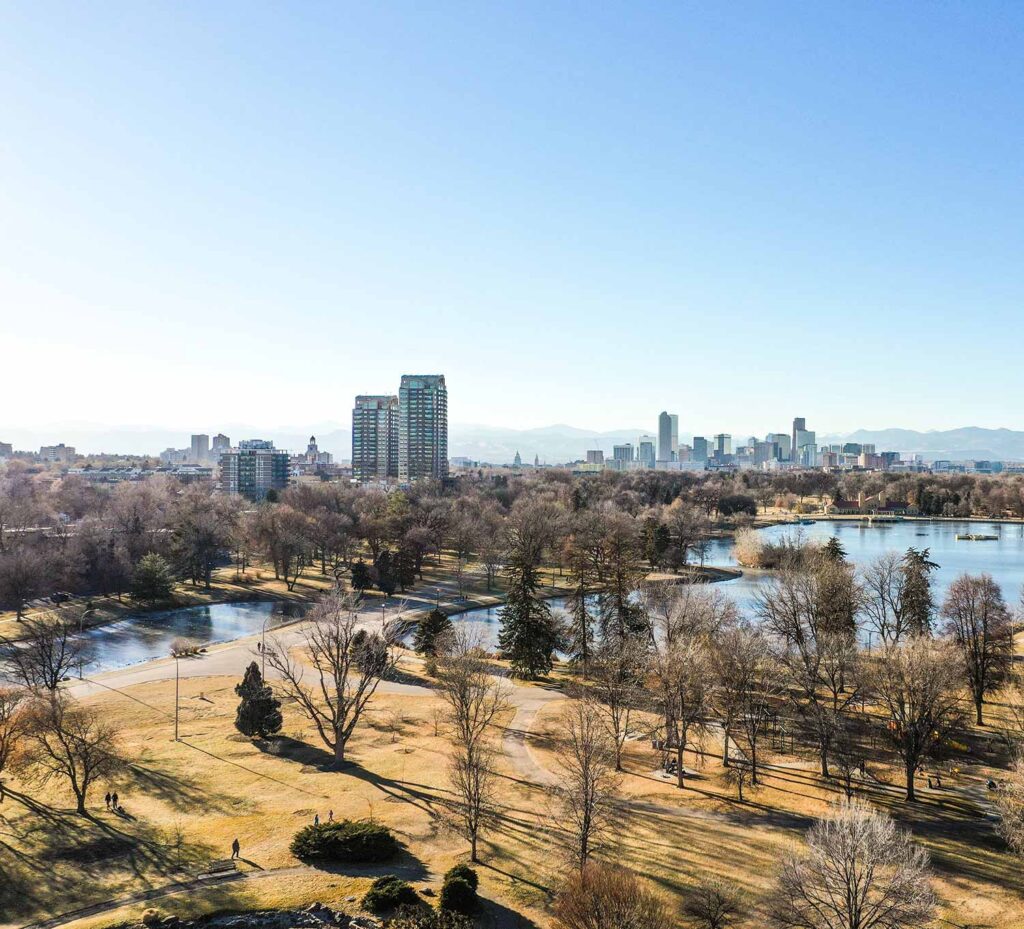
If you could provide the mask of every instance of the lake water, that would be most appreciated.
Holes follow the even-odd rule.
[[[767,539],[778,539],[799,533],[806,539],[824,541],[833,536],[839,539],[851,561],[861,568],[888,551],[905,552],[908,548],[929,549],[931,559],[940,566],[932,575],[935,600],[940,603],[949,584],[962,573],[989,573],[1000,586],[1008,605],[1017,606],[1024,581],[1024,526],[977,521],[963,522],[902,521],[869,526],[853,521],[819,521],[809,525],[781,525],[759,530]],[[488,643],[495,647],[500,626],[499,606],[471,611],[452,617],[453,621],[472,625]],[[746,574],[739,579],[720,582],[716,587],[735,599],[741,611],[750,614],[755,592],[766,580],[766,576]],[[705,560],[708,565],[736,567],[730,539],[716,539],[711,542]],[[957,541],[957,533],[995,535],[999,538],[992,541]],[[556,598],[548,601],[553,609],[565,608],[565,598]]]
[[[123,668],[134,664],[168,656],[173,639],[184,638],[200,646],[229,641],[260,632],[265,622],[268,631],[303,614],[305,609],[304,605],[275,601],[254,601],[188,607],[165,611],[138,613],[113,623],[86,630],[82,637],[86,644],[86,658],[85,673],[92,674]]]

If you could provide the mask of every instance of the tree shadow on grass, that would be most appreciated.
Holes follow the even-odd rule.
[[[135,889],[139,891],[173,882],[198,869],[201,863],[213,857],[214,849],[202,842],[186,842],[180,833],[161,830],[142,820],[115,818],[116,814],[80,815],[70,810],[57,810],[26,797],[26,814],[7,822],[0,844],[11,853],[3,856],[0,890],[0,912],[11,918],[49,917]]]
[[[129,776],[136,791],[158,799],[178,811],[187,811],[226,812],[232,809],[228,795],[221,793],[215,793],[195,780],[179,773],[173,775],[154,767],[135,762],[129,766]]]
[[[536,923],[525,915],[512,910],[495,900],[482,899],[477,923],[484,929],[536,929]]]

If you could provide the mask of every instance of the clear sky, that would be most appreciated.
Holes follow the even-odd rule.
[[[0,2],[0,428],[79,420],[212,429],[219,419],[278,425],[348,420],[354,393],[395,391],[402,372],[445,372],[453,421],[523,427],[564,421],[593,430],[651,424],[661,408],[679,412],[682,432],[786,430],[797,413],[823,433],[870,427],[1023,426],[1021,350],[1024,338],[1024,3],[637,3],[43,2]]]

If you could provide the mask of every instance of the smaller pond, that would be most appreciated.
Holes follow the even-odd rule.
[[[214,604],[135,614],[113,623],[86,630],[82,636],[86,649],[85,673],[92,674],[123,668],[134,664],[168,656],[173,639],[186,638],[200,646],[230,641],[260,632],[265,622],[268,631],[305,613],[305,605],[276,601],[255,601],[250,602]]]

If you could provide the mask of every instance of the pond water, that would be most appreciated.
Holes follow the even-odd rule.
[[[250,602],[212,604],[131,615],[116,622],[86,630],[82,637],[86,645],[85,673],[92,674],[123,668],[138,663],[168,656],[173,639],[184,638],[200,646],[229,641],[260,632],[265,622],[268,631],[304,613],[305,605],[274,601],[254,601]]]
[[[799,533],[806,539],[824,541],[833,536],[839,539],[851,561],[861,568],[888,551],[903,553],[909,548],[929,549],[931,560],[940,565],[933,575],[935,602],[940,603],[949,584],[961,573],[989,573],[1000,586],[1008,605],[1017,606],[1024,581],[1024,526],[989,522],[905,521],[868,525],[853,521],[819,521],[808,525],[778,525],[759,530],[768,539],[779,539]],[[485,641],[496,647],[500,606],[474,610],[452,617],[453,621],[473,626]],[[748,574],[738,579],[720,582],[718,588],[735,599],[741,611],[750,614],[756,589],[767,581],[768,576]],[[710,544],[704,561],[708,565],[736,567],[730,539],[715,539]],[[956,540],[958,534],[996,535],[998,539],[990,541]],[[563,597],[548,601],[553,609],[565,608]]]

